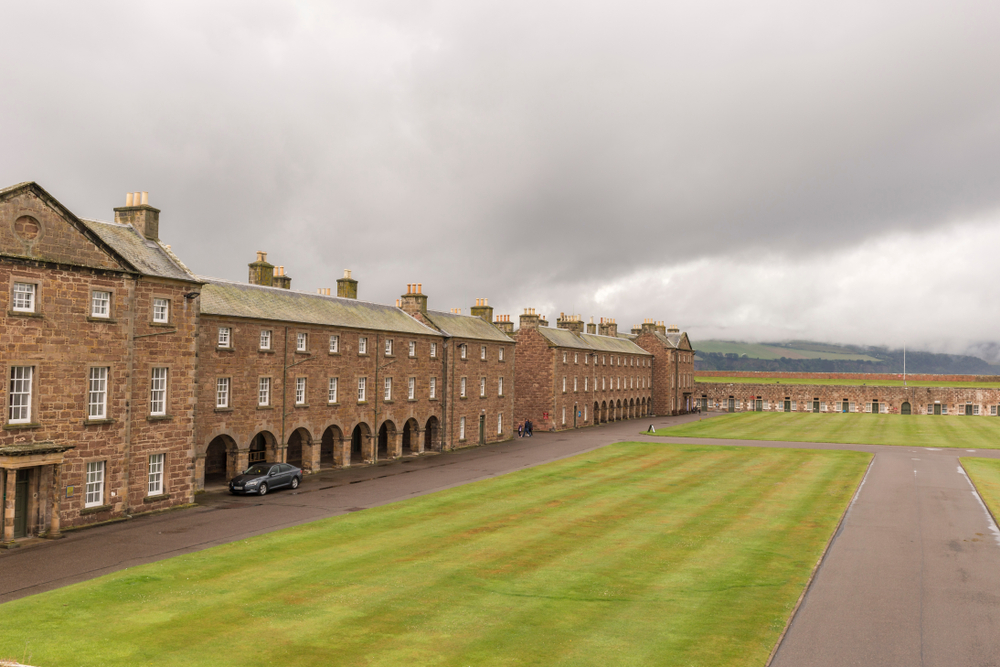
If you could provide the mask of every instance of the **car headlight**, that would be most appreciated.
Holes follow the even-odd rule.
[[[245,486],[254,486],[258,484],[259,482],[259,480],[255,480],[246,483]]]

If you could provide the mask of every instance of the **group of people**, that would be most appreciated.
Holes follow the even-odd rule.
[[[518,437],[531,437],[533,433],[533,425],[530,420],[526,420],[518,425]]]

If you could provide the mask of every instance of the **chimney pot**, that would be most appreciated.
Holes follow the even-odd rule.
[[[140,194],[142,194],[142,202],[141,200],[142,205],[148,205],[148,192],[144,191]]]
[[[125,206],[130,208],[133,204],[133,193],[130,192],[126,194],[126,201]]]

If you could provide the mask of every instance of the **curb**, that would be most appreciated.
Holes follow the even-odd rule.
[[[808,592],[819,569],[838,534],[847,515],[853,505],[853,500],[848,504],[841,516],[820,557],[817,561],[786,623],[766,661],[764,667],[769,667],[777,653]],[[862,478],[855,492],[856,497],[877,456],[873,454]]]

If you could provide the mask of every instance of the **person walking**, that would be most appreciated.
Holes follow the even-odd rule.
[[[527,437],[532,437],[533,433],[533,425],[531,421],[527,419],[525,426]]]
[[[518,430],[517,428],[518,433],[518,437],[521,438],[523,437],[523,422],[522,422],[518,424]]]

